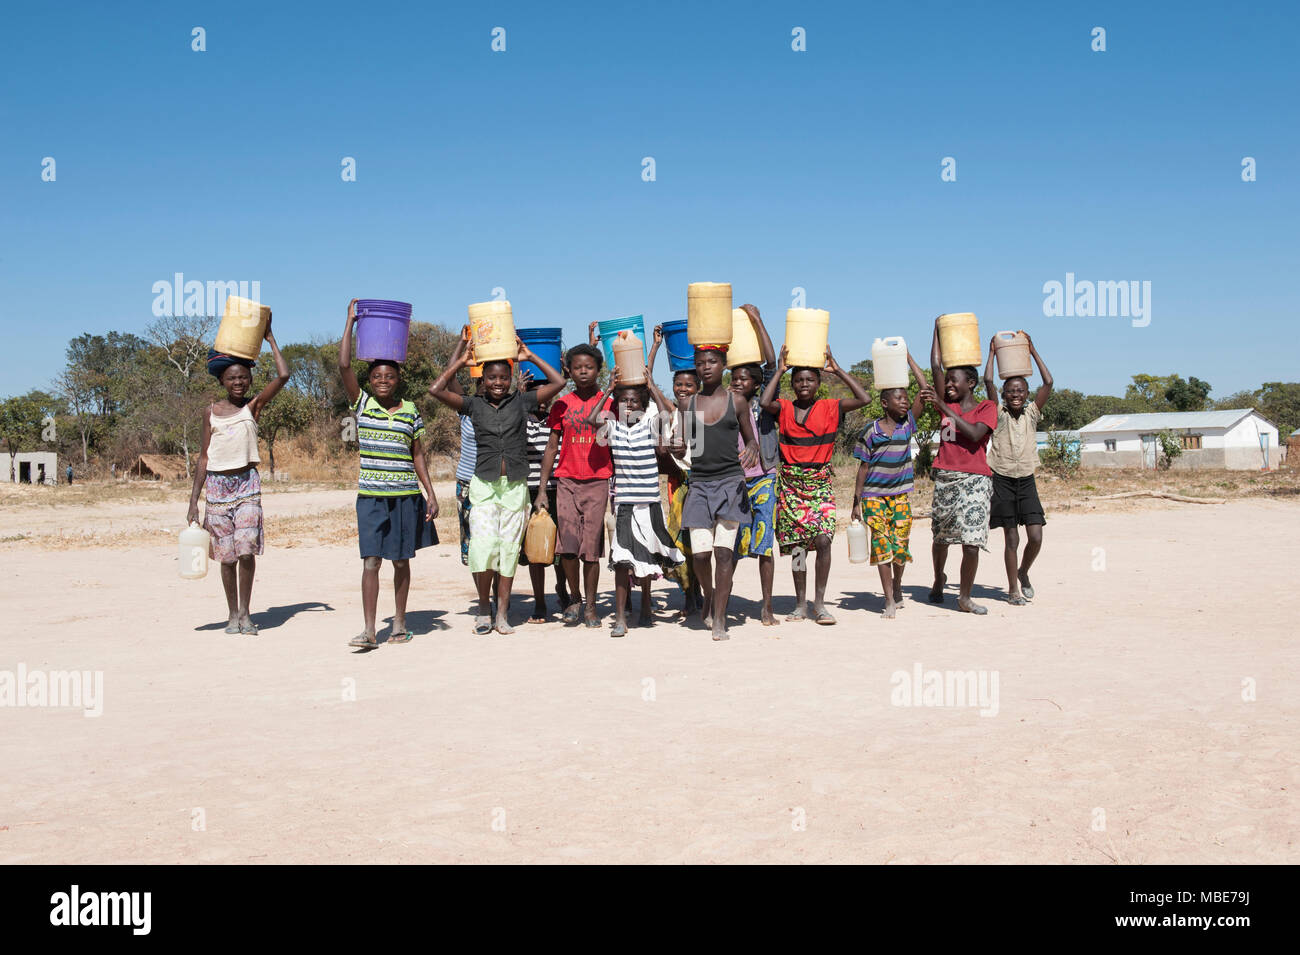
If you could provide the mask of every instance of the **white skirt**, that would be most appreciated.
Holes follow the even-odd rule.
[[[656,578],[684,562],[684,556],[668,532],[660,502],[641,504],[620,504],[616,506],[615,532],[611,544],[609,563],[611,570],[626,566],[635,578]]]

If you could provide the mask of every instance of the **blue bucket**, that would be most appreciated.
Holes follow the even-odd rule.
[[[694,347],[689,341],[687,320],[679,320],[664,323],[662,327],[664,345],[668,353],[670,370],[674,372],[685,370],[693,370],[695,366],[694,357]]]
[[[546,362],[557,371],[561,371],[563,350],[562,345],[562,328],[521,328],[516,330],[516,334],[538,357]],[[539,384],[546,381],[546,376],[536,364],[529,361],[520,362],[520,373],[531,373],[533,380]]]
[[[619,332],[626,330],[635,333],[642,342],[643,346],[643,360],[648,360],[648,346],[645,333],[643,315],[636,315],[627,317],[598,322],[597,330],[604,353],[605,367],[610,369],[614,364],[614,358],[612,348]]]

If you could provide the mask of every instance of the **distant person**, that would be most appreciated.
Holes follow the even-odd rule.
[[[66,467],[65,472],[66,478],[69,485],[73,485],[73,469],[70,464]]]
[[[1053,389],[1053,379],[1027,333],[1022,331],[1029,343],[1030,353],[1037,364],[1042,381],[1032,402],[1028,402],[1028,382],[1023,376],[1007,378],[1002,387],[1003,406],[998,411],[997,425],[987,450],[987,461],[992,473],[992,492],[990,528],[1004,528],[1004,561],[1008,577],[1008,603],[1021,607],[1035,595],[1029,579],[1029,571],[1040,551],[1045,517],[1037,491],[1035,473],[1039,462],[1036,434],[1042,411]],[[984,371],[984,381],[988,398],[997,403],[998,391],[993,376],[994,335]],[[1022,560],[1018,559],[1019,525],[1024,525],[1027,540]]]
[[[930,402],[940,413],[940,450],[931,471],[934,484],[931,522],[934,581],[928,598],[931,603],[943,603],[946,580],[944,569],[950,544],[962,546],[958,608],[963,612],[985,615],[988,608],[972,603],[971,596],[981,549],[987,549],[992,481],[985,450],[998,420],[995,402],[975,399],[975,389],[980,376],[972,365],[943,369],[939,340],[939,326],[936,318],[931,351],[931,370],[935,382],[943,381],[943,398],[931,397]]]
[[[461,338],[446,369],[429,388],[430,395],[457,412],[471,417],[476,441],[475,465],[469,488],[471,533],[467,563],[477,586],[480,608],[473,627],[476,634],[496,632],[505,636],[514,632],[507,618],[513,582],[517,569],[529,506],[528,482],[527,417],[544,401],[549,402],[564,386],[564,378],[517,339],[517,360],[534,362],[548,378],[537,390],[512,390],[513,366],[507,359],[484,361],[479,395],[463,396],[456,374],[470,362],[468,340]],[[492,587],[498,592],[495,619],[491,615]]]
[[[852,518],[864,520],[870,532],[870,563],[878,567],[885,603],[882,616],[892,620],[904,604],[901,584],[906,564],[912,560],[909,544],[912,516],[909,496],[913,489],[913,469],[910,443],[917,430],[917,418],[934,394],[922,371],[908,352],[907,359],[920,387],[909,408],[905,386],[880,391],[883,415],[864,428],[853,453],[860,462],[856,478]]]
[[[552,521],[558,525],[557,481],[553,476],[543,490],[540,486],[541,469],[551,432],[548,422],[549,402],[539,400],[537,410],[529,413],[526,420],[529,470],[528,483],[531,509],[535,509],[539,501],[543,502]],[[546,566],[530,562],[521,548],[520,564],[528,567],[534,596],[534,612],[527,622],[531,624],[546,623],[549,617],[546,595]],[[555,589],[558,601],[558,609],[562,612],[570,603],[562,560],[557,553],[552,562],[556,584]],[[524,373],[523,388],[536,391],[543,382],[533,380],[530,374]]]
[[[229,612],[226,633],[256,635],[259,631],[250,618],[250,603],[257,555],[262,554],[264,544],[258,445],[258,420],[261,413],[289,379],[291,372],[277,345],[268,319],[265,335],[275,363],[276,375],[257,395],[249,399],[254,361],[209,350],[207,369],[226,390],[226,397],[210,405],[203,415],[200,453],[195,471],[187,522],[197,522],[200,490],[205,494],[204,526],[211,536],[211,557],[219,563]]]
[[[360,555],[363,561],[362,592],[364,631],[348,643],[363,650],[377,647],[376,619],[380,569],[385,558],[393,563],[395,612],[388,644],[406,644],[414,637],[404,620],[411,579],[410,562],[417,550],[439,543],[434,522],[440,509],[429,478],[421,442],[425,432],[424,422],[412,401],[398,398],[402,370],[398,362],[382,359],[369,362],[366,391],[362,389],[352,368],[352,327],[356,320],[356,298],[349,303],[345,327],[339,346],[338,366],[351,411],[356,415],[359,452],[359,473],[356,506]]]
[[[871,400],[861,382],[838,366],[828,347],[825,353],[825,369],[838,377],[852,397],[817,399],[823,368],[797,366],[790,371],[794,400],[776,398],[787,365],[788,349],[783,346],[775,373],[765,387],[761,402],[764,409],[777,417],[781,460],[776,521],[777,542],[783,555],[791,555],[796,603],[786,620],[808,620],[807,585],[808,551],[815,550],[817,555],[811,619],[820,626],[834,625],[837,619],[825,608],[825,595],[832,559],[832,544],[837,522],[831,462],[838,430],[845,415],[869,404]]]

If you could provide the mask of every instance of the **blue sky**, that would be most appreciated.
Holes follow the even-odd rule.
[[[46,386],[62,366],[66,341],[82,332],[139,331],[152,319],[153,284],[182,271],[188,280],[258,280],[282,342],[338,335],[351,296],[411,300],[418,319],[462,325],[467,305],[505,287],[519,326],[561,325],[575,342],[591,320],[643,312],[650,323],[683,318],[689,281],[731,281],[737,300],[760,305],[779,344],[794,286],[831,313],[831,345],[844,365],[868,355],[871,338],[901,333],[921,358],[937,313],[976,311],[985,337],[1003,327],[1029,329],[1061,387],[1119,394],[1133,372],[1197,374],[1220,396],[1270,380],[1296,380],[1293,285],[1297,262],[1297,8],[1293,5],[1101,4],[588,4],[318,4],[310,6],[243,3],[9,4],[0,18],[5,95],[0,100],[0,325],[25,358],[6,361],[0,395]],[[1127,317],[1044,317],[1044,282],[1077,280],[1151,282],[1151,324],[1135,329]],[[192,27],[206,28],[207,52],[191,51]],[[357,182],[341,181],[342,157],[356,158]],[[1241,181],[1244,156],[1256,158],[1258,181]],[[956,182],[940,181],[942,158],[956,159]],[[57,181],[40,181],[44,156],[56,159]],[[1106,28],[1106,53],[1091,51],[1094,26]],[[490,50],[495,26],[506,28],[506,52]],[[806,52],[791,50],[792,28],[806,29]],[[655,158],[656,182],[641,179],[645,156]]]

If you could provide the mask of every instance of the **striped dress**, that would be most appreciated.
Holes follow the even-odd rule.
[[[615,532],[611,544],[609,566],[613,569],[626,566],[634,578],[655,578],[683,563],[684,558],[667,529],[662,508],[656,452],[659,413],[651,411],[630,428],[612,417],[605,424],[605,436],[609,443],[614,469]]]
[[[356,416],[360,460],[358,494],[364,497],[396,497],[421,494],[412,456],[412,442],[424,438],[425,426],[413,402],[404,399],[393,411],[385,410],[373,397],[363,390],[353,406]]]

